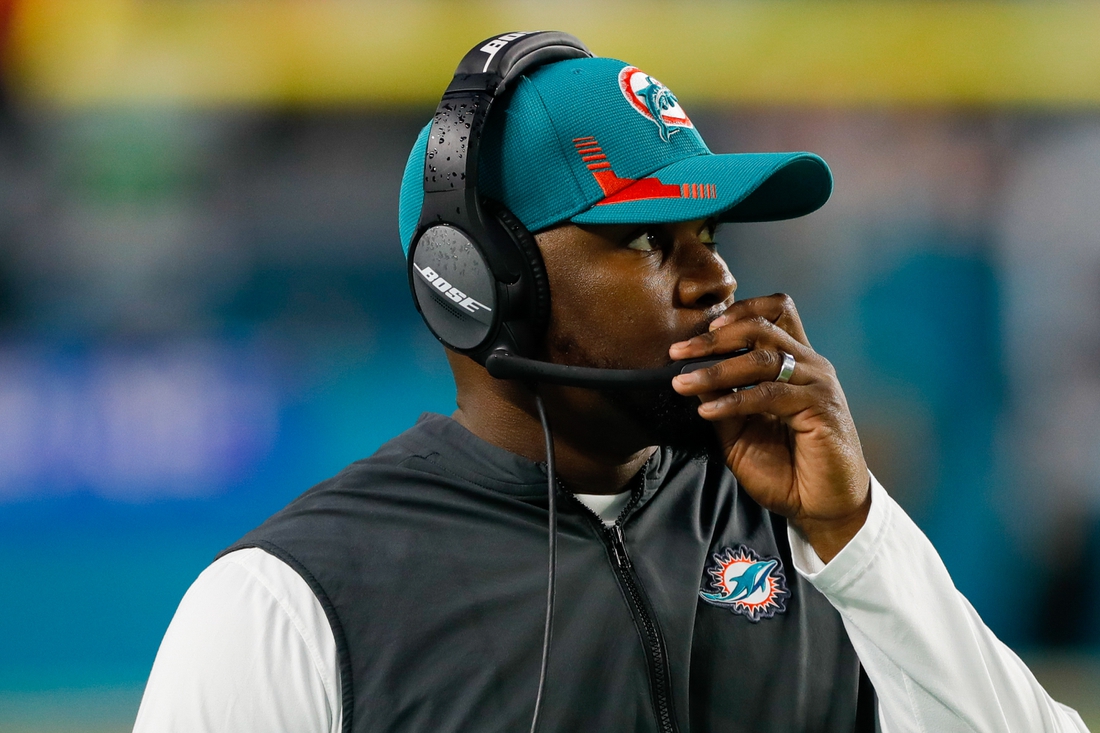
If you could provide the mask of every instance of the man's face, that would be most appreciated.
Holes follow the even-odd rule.
[[[669,345],[706,331],[709,323],[732,303],[736,282],[714,247],[714,224],[703,219],[673,224],[642,226],[589,226],[565,225],[540,233],[537,238],[549,275],[552,308],[543,357],[555,363],[606,368],[647,368],[667,364]],[[600,413],[626,434],[651,443],[698,446],[711,440],[712,428],[696,414],[698,400],[679,397],[670,387],[598,394],[564,389],[561,394],[576,414]]]

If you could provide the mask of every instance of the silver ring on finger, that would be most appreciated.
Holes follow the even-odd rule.
[[[793,355],[783,351],[778,351],[782,358],[782,364],[778,375],[774,381],[780,383],[785,383],[789,382],[794,372],[796,365],[796,361]]]

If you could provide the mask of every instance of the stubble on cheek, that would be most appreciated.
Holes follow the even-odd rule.
[[[619,359],[615,359],[609,353],[598,353],[593,349],[584,346],[574,337],[569,335],[550,333],[548,340],[548,357],[552,362],[574,366],[590,367],[607,369],[630,368]]]

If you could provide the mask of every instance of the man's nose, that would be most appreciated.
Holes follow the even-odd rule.
[[[725,262],[716,251],[698,241],[682,243],[679,253],[682,257],[682,262],[678,263],[682,269],[678,290],[679,299],[682,306],[692,308],[709,308],[732,299],[737,286],[736,282]]]

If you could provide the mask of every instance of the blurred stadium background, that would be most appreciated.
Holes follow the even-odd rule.
[[[825,209],[801,221],[727,228],[720,245],[746,296],[784,290],[795,296],[817,349],[835,362],[851,402],[873,469],[932,538],[960,587],[999,636],[1030,662],[1052,693],[1100,728],[1100,4],[1088,2],[560,2],[261,0],[0,0],[0,730],[12,733],[129,731],[159,640],[184,590],[215,553],[310,485],[369,452],[427,410],[450,412],[454,391],[440,349],[422,327],[407,296],[396,226],[397,184],[409,148],[463,51],[487,35],[518,28],[560,28],[578,34],[597,54],[628,59],[672,86],[715,152],[812,149],[832,163],[837,191]]]

